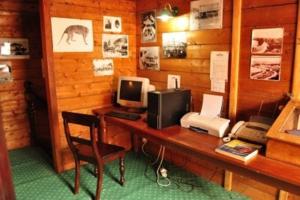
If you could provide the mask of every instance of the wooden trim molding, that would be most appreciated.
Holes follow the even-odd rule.
[[[295,53],[294,64],[293,81],[293,86],[292,90],[293,98],[295,101],[300,101],[300,2],[298,2],[298,10],[297,25],[296,42]]]
[[[234,0],[233,8],[233,12],[232,37],[231,60],[230,90],[229,99],[230,97],[229,106],[229,117],[233,123],[236,121],[237,106],[238,94],[239,69],[240,57],[240,51],[241,29],[242,7],[242,0]]]
[[[52,38],[51,29],[51,22],[50,9],[51,1],[47,0],[40,0],[41,25],[42,48],[43,50],[43,73],[45,80],[46,91],[47,97],[49,118],[49,122],[51,138],[53,159],[54,166],[57,172],[63,172],[63,167],[61,161],[61,155],[59,151],[60,144],[59,135],[59,128],[58,111],[56,91],[55,82],[55,75],[53,67],[54,67],[53,62],[53,51],[51,39]]]

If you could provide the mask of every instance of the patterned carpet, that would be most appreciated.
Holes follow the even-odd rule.
[[[155,172],[149,167],[148,162],[144,155],[130,152],[126,156],[125,164],[126,168],[125,178],[126,178],[125,186],[121,186],[115,181],[119,176],[118,162],[113,162],[106,165],[102,191],[101,196],[101,200],[195,200],[227,200],[231,199],[238,200],[246,200],[248,198],[237,193],[225,191],[222,187],[204,180],[174,166],[168,164],[169,174],[171,181],[170,186],[166,187],[157,186]],[[92,199],[96,188],[96,179],[92,174],[93,169],[91,165],[86,165],[81,168],[81,186],[79,194],[73,195],[72,191],[75,171],[71,170],[61,174],[56,174],[49,163],[49,159],[47,155],[43,153],[40,149],[31,147],[12,151],[9,153],[12,167],[13,178],[16,192],[17,200],[83,200]]]

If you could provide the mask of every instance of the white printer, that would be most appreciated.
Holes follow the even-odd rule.
[[[206,132],[211,135],[213,135],[219,137],[223,137],[227,130],[228,129],[230,120],[228,119],[223,118],[219,117],[221,110],[222,106],[223,98],[222,96],[206,94],[204,94],[203,97],[202,108],[200,113],[198,112],[191,112],[186,114],[182,117],[180,122],[182,127],[189,128],[193,130]]]

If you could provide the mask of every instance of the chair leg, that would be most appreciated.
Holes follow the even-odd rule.
[[[80,179],[80,162],[79,160],[75,160],[75,188],[74,192],[76,195],[79,191]]]
[[[124,178],[125,172],[125,167],[124,160],[124,156],[122,156],[121,158],[120,156],[119,163],[120,177],[120,184],[123,185],[124,185],[125,181],[125,176]]]
[[[97,173],[98,171],[97,176],[97,186],[95,200],[100,200],[100,194],[102,189],[103,173],[103,168],[101,167],[97,167]]]

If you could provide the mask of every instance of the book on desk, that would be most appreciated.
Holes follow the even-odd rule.
[[[258,152],[262,147],[262,145],[259,145],[246,142],[236,139],[235,139],[216,148],[215,151],[218,153],[237,159],[244,162],[247,162],[255,157],[258,153]]]

